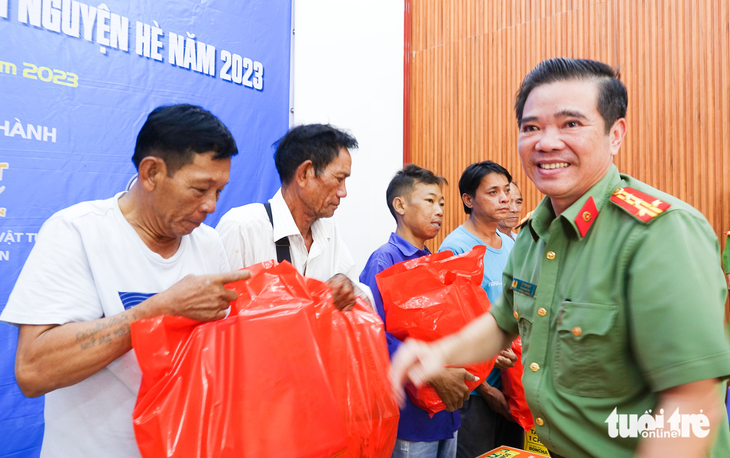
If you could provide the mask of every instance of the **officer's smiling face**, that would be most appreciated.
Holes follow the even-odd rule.
[[[569,80],[540,85],[531,91],[525,103],[518,141],[518,149],[526,175],[535,183],[539,191],[550,197],[556,214],[560,214],[584,194],[605,175],[619,149],[626,130],[625,119],[618,119],[606,135],[604,120],[597,109],[598,87],[594,80]]]

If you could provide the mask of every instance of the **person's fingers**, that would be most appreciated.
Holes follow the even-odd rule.
[[[346,311],[351,311],[354,307],[355,303],[353,302],[341,309],[341,311],[348,312]]]
[[[214,280],[219,281],[224,284],[249,279],[251,275],[250,271],[246,270],[238,270],[230,272],[211,276]]]
[[[395,354],[393,358],[391,378],[392,390],[396,398],[398,404],[401,409],[405,407],[406,403],[406,394],[404,386],[406,382],[408,374],[408,368],[417,361],[417,357],[411,348],[401,345],[401,347]],[[407,339],[406,343],[410,340],[411,339]]]
[[[502,356],[508,359],[513,362],[517,361],[517,357],[515,353],[509,348],[504,350],[501,353]]]
[[[471,382],[475,382],[479,380],[479,377],[465,370],[465,375],[464,379],[469,381]]]
[[[413,340],[407,339],[393,355],[391,368],[392,370],[391,375],[392,379],[391,380],[393,391],[397,397],[399,392],[402,396],[403,385],[406,379],[407,373],[409,368],[416,360],[416,355],[412,348]]]

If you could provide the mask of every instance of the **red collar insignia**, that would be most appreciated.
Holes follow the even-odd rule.
[[[585,237],[588,231],[597,217],[599,212],[598,211],[592,196],[591,196],[580,210],[574,221],[580,233],[581,237]]]

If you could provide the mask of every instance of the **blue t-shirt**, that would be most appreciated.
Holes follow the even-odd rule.
[[[486,292],[491,304],[495,304],[498,298],[503,294],[503,273],[515,241],[505,234],[496,231],[502,241],[502,246],[498,250],[487,245],[480,239],[465,229],[462,225],[449,234],[444,240],[439,248],[439,252],[448,250],[452,251],[455,255],[464,253],[471,250],[478,245],[486,245],[486,251],[484,257],[484,275],[481,286]],[[487,384],[501,390],[502,386],[501,379],[501,371],[495,367],[487,379]]]
[[[406,396],[405,407],[401,409],[397,437],[404,440],[428,442],[453,438],[455,432],[461,425],[459,412],[439,411],[431,418],[427,412],[414,404]],[[372,291],[377,311],[384,323],[385,316],[382,298],[375,279],[375,275],[397,263],[430,254],[427,249],[419,249],[395,233],[392,233],[387,243],[376,250],[369,258],[359,278],[360,282],[369,286]],[[386,338],[389,352],[391,356],[402,342],[386,331]]]

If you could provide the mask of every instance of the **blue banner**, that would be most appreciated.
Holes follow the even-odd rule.
[[[0,311],[4,306],[42,223],[56,211],[82,201],[107,198],[124,189],[135,172],[131,159],[137,134],[150,111],[158,105],[189,102],[207,108],[227,125],[236,139],[240,154],[233,158],[230,181],[222,195],[216,212],[205,221],[212,226],[231,207],[268,200],[279,186],[272,157],[272,143],[287,131],[289,119],[291,0],[111,0],[96,5],[70,0],[0,0],[0,163]],[[13,368],[18,330],[6,324],[0,324],[0,440],[0,456],[37,456],[43,431],[42,399],[27,400],[16,387]]]

